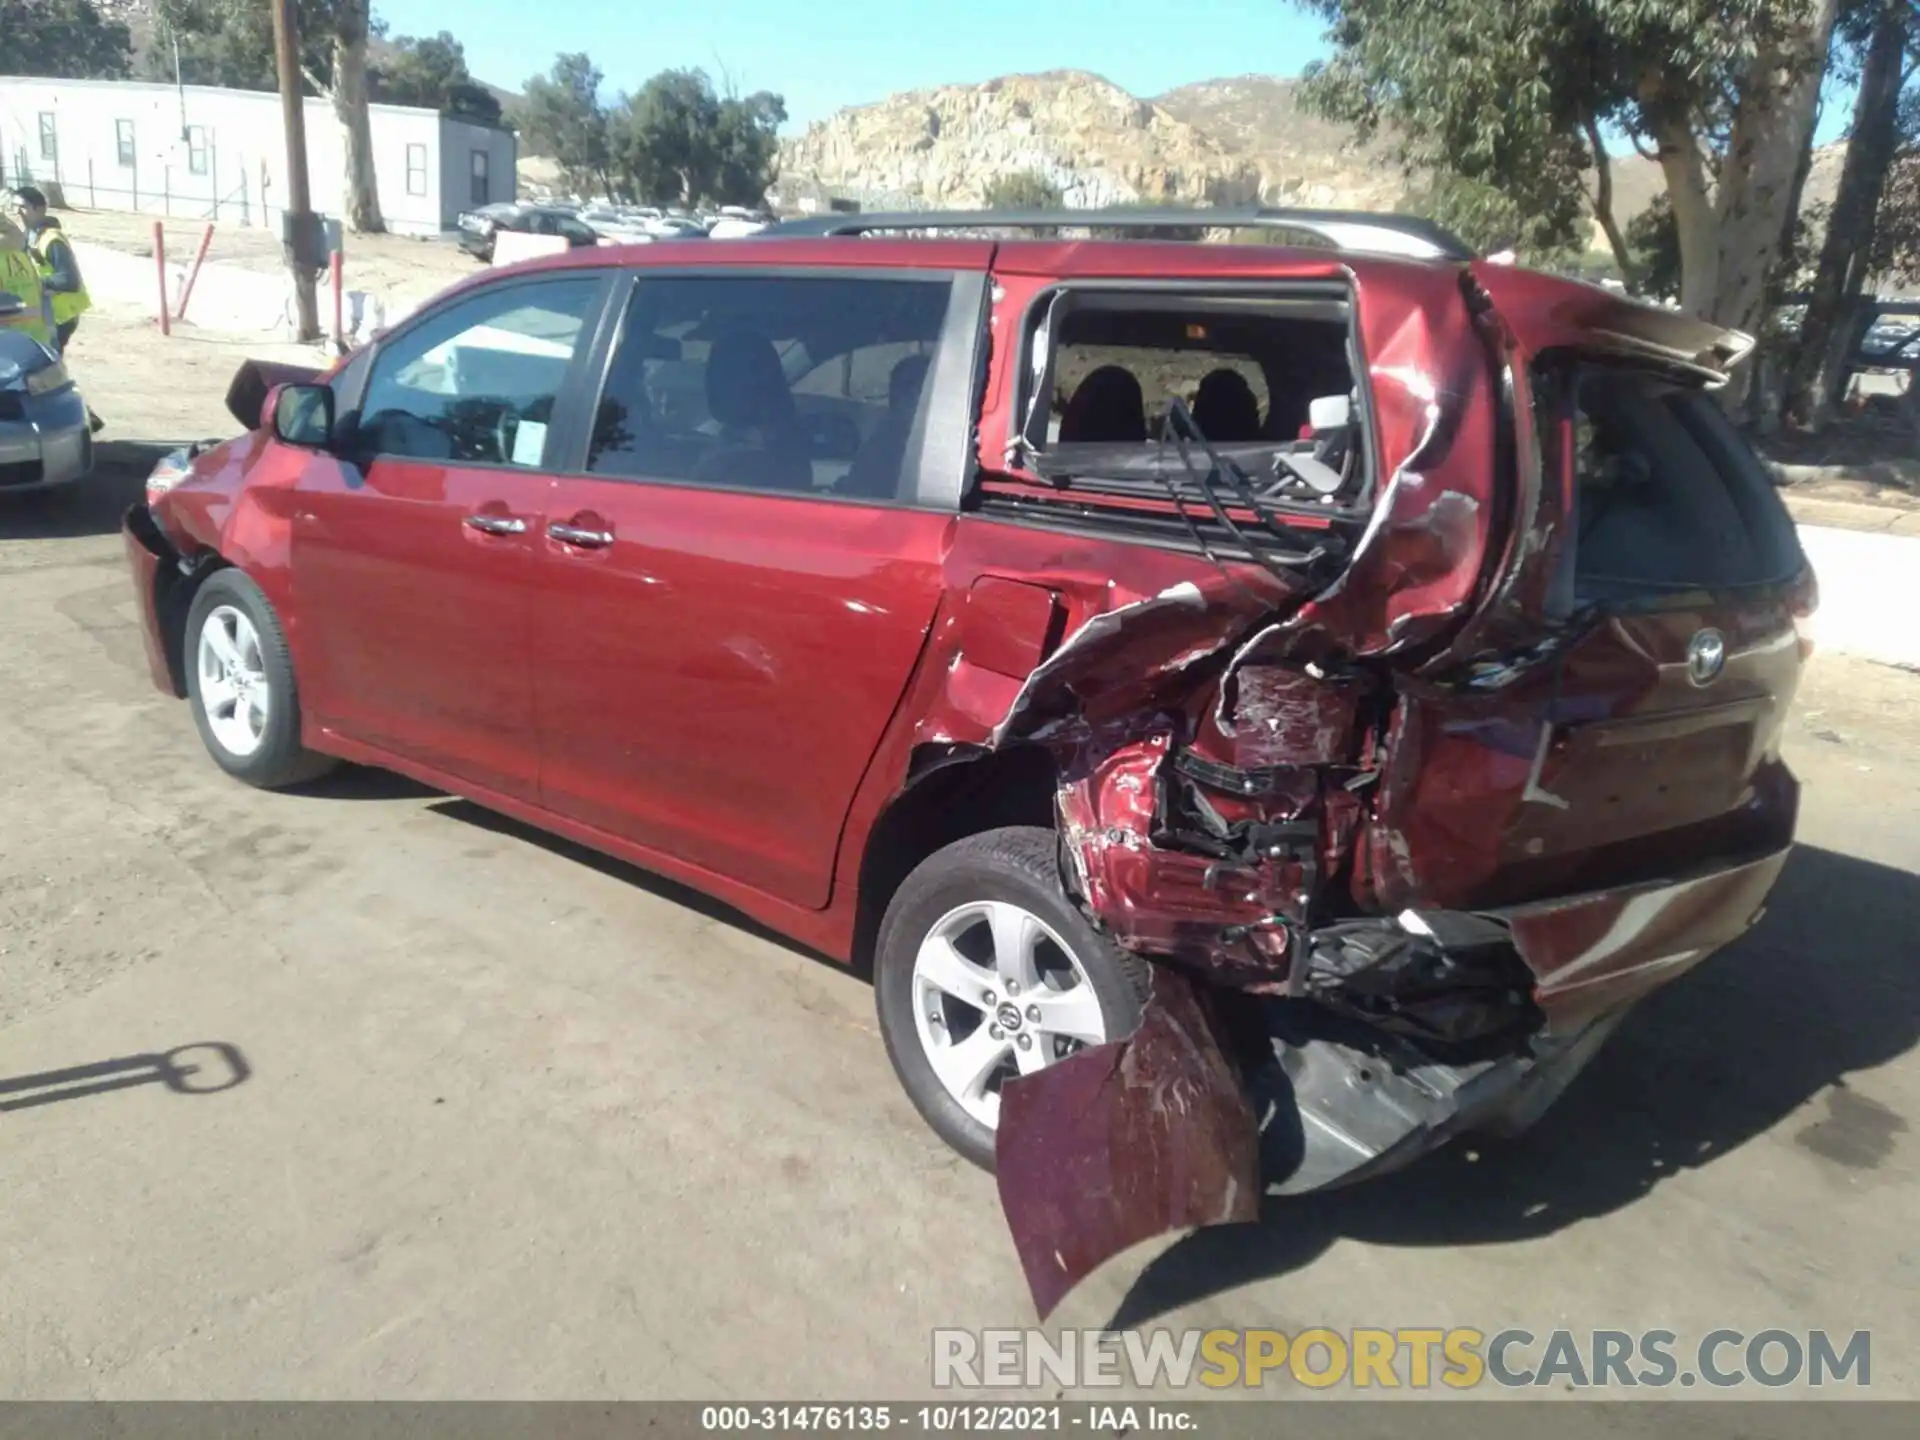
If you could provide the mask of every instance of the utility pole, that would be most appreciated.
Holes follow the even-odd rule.
[[[292,0],[271,0],[275,48],[287,152],[287,180],[283,239],[295,289],[298,340],[309,343],[320,338],[317,298],[319,228],[311,211],[298,31]]]

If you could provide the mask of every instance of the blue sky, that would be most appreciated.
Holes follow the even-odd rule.
[[[740,89],[781,92],[797,124],[826,117],[843,106],[877,100],[897,90],[976,81],[1007,73],[1069,68],[1098,72],[1136,94],[1153,95],[1185,83],[1252,72],[1294,75],[1323,52],[1320,21],[1282,0],[974,0],[685,0],[670,4],[617,4],[602,0],[467,0],[456,8],[429,0],[375,0],[375,8],[397,34],[431,34],[449,28],[466,47],[470,67],[480,79],[513,88],[549,67],[556,53],[585,50],[595,58],[613,90],[632,88],[662,68],[699,67],[718,77],[723,64]]]
[[[662,69],[688,67],[729,74],[740,91],[772,90],[785,96],[794,130],[848,105],[871,102],[899,90],[981,81],[1001,74],[1067,68],[1097,72],[1137,95],[1151,96],[1190,82],[1251,73],[1294,75],[1324,53],[1321,20],[1285,0],[965,0],[683,0],[667,5],[610,3],[606,0],[469,0],[455,8],[437,0],[374,0],[395,34],[431,34],[450,27],[466,47],[470,68],[482,80],[517,90],[528,76],[548,70],[557,53],[587,50],[605,73],[609,92],[633,88]],[[1830,94],[1817,138],[1823,143],[1841,136],[1849,119],[1851,96]]]

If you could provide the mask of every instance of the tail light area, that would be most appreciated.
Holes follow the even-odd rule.
[[[1809,562],[1789,592],[1789,605],[1798,638],[1799,654],[1803,662],[1811,657],[1816,647],[1815,617],[1819,607],[1819,586],[1817,574]]]

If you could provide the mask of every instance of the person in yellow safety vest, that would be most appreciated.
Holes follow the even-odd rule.
[[[33,186],[22,186],[14,192],[26,233],[29,252],[38,265],[44,288],[51,293],[53,317],[60,349],[64,353],[77,328],[81,314],[91,308],[91,300],[83,282],[71,244],[65,238],[56,219],[49,215],[45,194]]]
[[[38,264],[29,251],[25,234],[4,217],[0,215],[0,292],[17,297],[24,307],[12,315],[0,315],[0,328],[23,333],[50,349],[57,347],[57,329],[53,314],[52,296],[43,283]]]

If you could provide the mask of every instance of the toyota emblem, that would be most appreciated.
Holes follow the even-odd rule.
[[[1726,646],[1724,638],[1718,630],[1706,629],[1695,634],[1689,643],[1687,655],[1687,669],[1690,680],[1697,686],[1704,686],[1716,679],[1724,668],[1726,657]]]

